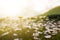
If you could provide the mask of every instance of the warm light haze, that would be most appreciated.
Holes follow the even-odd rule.
[[[12,17],[21,16],[28,17],[37,15],[43,13],[51,8],[55,7],[56,6],[60,5],[60,0],[0,0],[0,17],[8,17],[6,16]]]

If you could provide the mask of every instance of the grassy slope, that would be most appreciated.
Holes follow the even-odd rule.
[[[47,16],[50,20],[54,20],[52,19],[56,20],[60,20],[60,6],[58,6],[54,8],[45,13],[41,15],[36,16],[38,17],[43,16]]]
[[[41,14],[45,16],[52,15],[60,15],[60,6],[58,6],[54,8],[43,14]]]

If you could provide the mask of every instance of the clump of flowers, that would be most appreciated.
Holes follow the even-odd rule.
[[[49,18],[45,16],[39,16],[41,17],[37,17],[25,18],[19,17],[16,19],[12,18],[12,19],[8,17],[9,18],[0,18],[0,40],[42,40],[45,39],[43,40],[51,39],[52,40],[53,36],[58,35],[56,34],[60,33],[60,20],[55,22],[55,20],[49,20]],[[60,36],[60,35],[59,34],[59,36]]]

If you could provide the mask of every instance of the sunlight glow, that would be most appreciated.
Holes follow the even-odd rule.
[[[48,0],[0,0],[0,17],[11,16],[9,17],[22,16],[26,17],[27,15],[27,17],[37,15],[42,13],[48,10],[53,7],[60,5],[60,0],[52,0],[54,1]]]

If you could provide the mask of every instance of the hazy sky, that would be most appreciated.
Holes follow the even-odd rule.
[[[18,16],[22,16],[27,17],[37,15],[43,13],[48,10],[56,6],[60,5],[60,0],[0,0],[0,17],[4,17],[8,16],[13,17]]]

